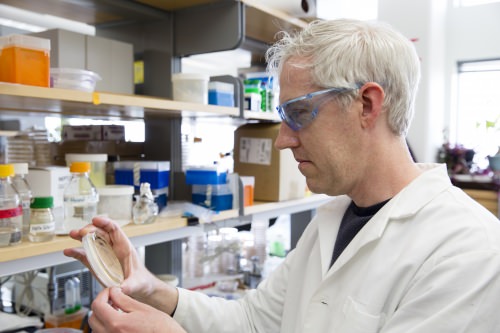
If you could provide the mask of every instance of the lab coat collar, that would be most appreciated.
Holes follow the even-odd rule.
[[[399,220],[411,217],[416,213],[437,195],[452,185],[447,173],[446,164],[417,164],[423,173],[414,180],[394,197],[376,214],[372,218],[354,238],[335,262],[331,269],[329,267],[335,240],[344,213],[351,200],[347,195],[339,196],[330,202],[319,208],[317,212],[318,228],[322,270],[323,277],[333,274],[352,258],[362,247],[380,238],[389,222],[393,220]]]

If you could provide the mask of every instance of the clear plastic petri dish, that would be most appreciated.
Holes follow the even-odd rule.
[[[82,241],[83,247],[85,251],[90,265],[100,283],[105,287],[119,286],[124,279],[123,271],[120,263],[113,251],[111,246],[106,239],[96,233],[89,233],[83,237]]]

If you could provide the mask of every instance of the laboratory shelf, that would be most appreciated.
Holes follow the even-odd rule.
[[[324,195],[313,195],[305,198],[279,202],[259,202],[244,209],[245,214],[240,216],[237,209],[225,211],[212,215],[212,221],[208,223],[202,223],[196,226],[187,226],[186,218],[176,217],[164,217],[160,215],[154,223],[142,225],[129,224],[122,227],[135,247],[147,246],[201,234],[207,231],[223,227],[231,227],[251,223],[252,219],[275,217],[285,213],[292,213],[311,210],[328,201],[332,198]],[[15,246],[0,248],[0,277],[16,274],[28,271],[40,269],[72,261],[73,259],[65,256],[62,252],[65,248],[81,247],[80,243],[67,236],[56,236],[54,240],[46,242],[32,243],[27,241]]]
[[[175,101],[167,99],[145,96],[121,94],[102,92],[88,92],[54,88],[50,88],[4,83],[0,83],[0,110],[4,113],[20,114],[19,112],[26,114],[59,115],[66,115],[99,118],[143,119],[146,114],[151,114],[169,117],[178,117],[231,116],[235,117],[239,116],[239,109],[234,107],[227,107],[186,102]]]

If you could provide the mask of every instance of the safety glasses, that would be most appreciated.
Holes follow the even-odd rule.
[[[354,88],[332,88],[316,91],[290,100],[282,104],[277,107],[278,112],[282,120],[292,129],[296,131],[306,126],[312,122],[318,114],[320,106],[327,100],[332,97],[341,93],[354,90],[359,88],[359,84]]]

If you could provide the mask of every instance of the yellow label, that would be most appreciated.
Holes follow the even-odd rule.
[[[134,61],[134,84],[143,84],[144,82],[144,62],[141,60],[136,60],[138,61]]]

